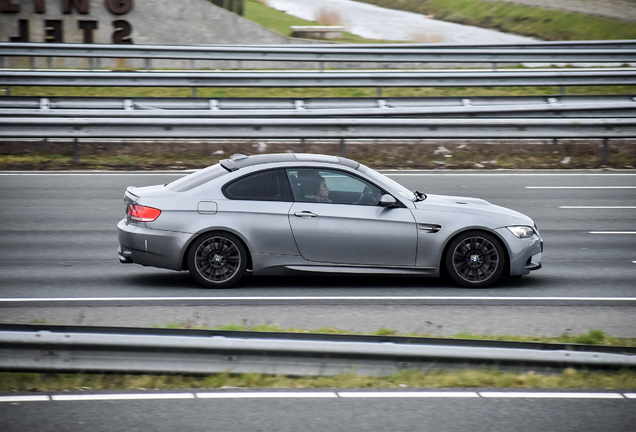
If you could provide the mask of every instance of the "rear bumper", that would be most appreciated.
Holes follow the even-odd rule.
[[[119,245],[118,252],[120,263],[132,263],[175,270],[183,270],[182,264],[186,246],[192,234],[150,229],[142,223],[134,223],[126,224],[125,219],[118,223],[117,228]]]

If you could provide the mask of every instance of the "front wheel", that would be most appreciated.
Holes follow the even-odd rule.
[[[481,288],[489,286],[497,280],[503,271],[505,260],[504,250],[500,243],[493,235],[478,231],[470,231],[460,235],[451,242],[447,250],[445,261],[447,271],[450,277],[461,286],[469,288]]]
[[[245,272],[247,261],[247,252],[241,241],[234,235],[227,233],[212,233],[201,237],[194,242],[188,253],[188,261],[189,271],[194,279],[202,285],[209,288],[227,288],[238,282]]]

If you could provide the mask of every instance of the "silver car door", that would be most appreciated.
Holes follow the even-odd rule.
[[[417,230],[414,218],[410,210],[402,207],[385,208],[378,205],[379,196],[383,193],[378,188],[350,174],[334,170],[319,169],[317,173],[327,184],[329,191],[327,196],[320,198],[322,202],[311,201],[311,192],[303,189],[303,177],[309,177],[301,170],[288,171],[288,176],[292,182],[296,201],[292,206],[289,215],[290,223],[295,241],[301,256],[308,261],[339,264],[391,266],[414,266],[417,249]]]

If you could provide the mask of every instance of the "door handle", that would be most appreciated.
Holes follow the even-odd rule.
[[[314,217],[318,216],[318,215],[312,212],[307,211],[303,211],[301,212],[296,212],[293,214],[297,217],[301,217],[306,218]]]

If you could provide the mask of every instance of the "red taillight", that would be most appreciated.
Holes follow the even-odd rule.
[[[161,210],[150,207],[139,205],[131,204],[128,208],[128,213],[132,221],[147,222],[151,222],[157,219],[161,213]]]

